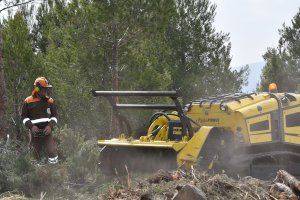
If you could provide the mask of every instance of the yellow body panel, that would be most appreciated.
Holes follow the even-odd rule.
[[[202,126],[188,142],[184,141],[177,142],[173,141],[155,141],[153,140],[148,142],[144,142],[139,140],[114,139],[108,140],[98,140],[98,144],[102,146],[114,146],[118,147],[139,148],[148,147],[155,148],[168,149],[172,149],[177,152],[178,152],[177,157],[177,162],[178,166],[182,166],[189,167],[195,163],[196,163],[200,152],[210,132],[214,127]]]
[[[277,99],[272,98],[268,98],[263,101],[250,105],[246,107],[243,107],[237,110],[235,110],[243,115],[243,118],[249,118],[254,116],[259,115],[273,111],[278,109],[278,104],[276,100]],[[261,111],[257,108],[260,107],[261,109]]]
[[[250,139],[251,143],[260,143],[271,142],[272,140],[271,133],[266,133],[266,134],[250,135]]]
[[[271,118],[270,114],[260,116],[251,118],[247,120],[246,121],[250,138],[250,142],[254,144],[257,143],[267,142],[271,142],[272,141],[271,132],[271,123],[270,118]],[[261,122],[262,121],[268,121],[268,128],[264,130],[258,131],[251,131],[250,129],[250,125],[253,124]]]
[[[285,141],[289,143],[300,144],[300,134],[299,136],[297,135],[294,136],[290,135],[285,135]]]
[[[277,109],[277,104],[276,100],[272,98],[266,93],[262,93],[259,95],[252,95],[253,99],[249,98],[240,99],[240,102],[234,101],[229,102],[225,103],[228,109],[225,111],[220,110],[220,103],[212,103],[206,102],[201,105],[201,108],[199,103],[194,103],[190,111],[186,114],[191,118],[202,125],[208,126],[223,127],[227,127],[231,128],[235,126],[237,121],[239,121],[242,116],[242,120],[243,119],[256,115],[261,114],[261,111],[257,110],[257,106],[261,106],[263,109],[262,113],[273,111],[271,110]]]
[[[295,107],[283,111],[284,125],[284,131],[285,135],[284,137],[285,141],[289,143],[300,144],[300,126],[297,126],[287,127],[286,120],[286,116],[291,114],[295,114],[300,112],[300,107]]]
[[[270,133],[271,131],[270,114],[265,114],[267,115],[264,115],[248,119],[247,122],[248,127],[248,131],[250,134],[251,135],[255,135],[263,133]],[[265,121],[266,119],[268,122],[268,129],[267,129],[260,131],[252,131],[250,130],[250,126],[248,125],[253,124],[261,121]]]
[[[300,137],[300,126],[287,127],[286,122],[286,115],[298,113],[300,112],[300,108],[298,107],[296,108],[294,108],[283,111],[284,121],[284,132],[287,133],[295,134],[299,134]]]
[[[158,148],[173,149],[176,151],[178,151],[184,147],[187,143],[187,142],[182,141],[178,142],[174,141],[155,141],[153,140],[148,142],[144,142],[139,140],[135,140],[117,139],[111,139],[109,140],[98,140],[98,144],[102,146],[106,146],[104,145],[110,146],[114,146],[133,147],[149,147]]]
[[[234,134],[238,128],[243,136],[243,142],[246,144],[252,144],[268,142],[272,141],[271,134],[266,134],[271,132],[271,117],[270,113],[274,111],[278,110],[278,103],[276,99],[271,97],[268,93],[260,93],[256,94],[252,94],[251,97],[253,98],[247,97],[243,98],[238,101],[232,100],[232,101],[223,103],[227,108],[226,112],[220,109],[220,102],[212,103],[208,101],[201,104],[197,102],[192,105],[187,115],[199,124],[205,126],[210,126],[224,128],[229,130]],[[269,125],[267,130],[257,131],[250,132],[249,127],[252,123],[259,122],[263,120],[268,120]]]
[[[278,142],[282,136],[284,141],[288,143],[300,144],[300,122],[294,126],[287,127],[286,120],[286,115],[297,113],[300,115],[300,94],[289,94],[294,98],[288,99],[285,93],[276,93],[272,94],[266,93],[251,94],[252,98],[248,97],[243,98],[238,101],[234,100],[220,104],[223,100],[215,101],[203,101],[200,106],[200,102],[194,101],[187,115],[202,126],[208,126],[219,127],[227,130],[231,130],[235,138],[236,133],[240,132],[243,136],[243,142],[248,145],[255,144],[260,144],[272,142]],[[283,120],[283,133],[280,128],[280,124],[275,124],[280,122],[280,112],[278,100],[282,100]],[[250,127],[262,123],[264,124],[260,128],[250,130]],[[227,109],[225,110],[221,110],[221,106],[226,105]],[[274,135],[275,140],[273,141],[272,130]],[[201,148],[204,144],[200,144]],[[198,152],[197,148],[194,152]],[[207,138],[207,135],[203,136]]]
[[[204,107],[199,107],[199,105],[195,104],[191,110],[187,113],[188,117],[192,119],[199,124],[206,126],[225,127],[233,127],[235,123],[236,117],[235,113],[226,112],[222,111],[218,108],[219,109],[213,108],[209,109],[208,107],[202,106]]]
[[[199,154],[210,132],[214,127],[202,126],[194,135],[189,141],[185,147],[178,153],[177,158],[177,162],[179,167],[183,166],[184,164],[186,167],[190,167],[190,165],[192,165],[197,162]]]

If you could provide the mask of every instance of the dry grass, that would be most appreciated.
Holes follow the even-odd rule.
[[[156,174],[152,175],[147,179],[139,179],[131,180],[133,186],[129,187],[123,184],[120,177],[115,180],[115,184],[112,185],[106,193],[99,196],[99,199],[106,199],[110,200],[115,199],[121,200],[122,199],[141,199],[141,197],[150,197],[153,199],[171,199],[176,192],[176,189],[186,184],[191,184],[203,190],[203,192],[207,195],[208,199],[243,199],[248,200],[259,199],[271,199],[269,192],[271,182],[262,181],[251,177],[247,177],[237,180],[230,178],[225,174],[210,175],[204,172],[195,170],[192,174],[191,172],[186,173],[182,171],[178,171],[168,172],[160,170]]]

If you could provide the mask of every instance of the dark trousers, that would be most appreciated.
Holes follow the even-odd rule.
[[[31,145],[32,144],[34,150],[34,154],[35,158],[39,160],[41,157],[41,152],[43,147],[46,151],[48,157],[52,158],[56,156],[57,156],[57,146],[52,134],[48,134],[50,135],[44,136],[35,137],[32,135]]]

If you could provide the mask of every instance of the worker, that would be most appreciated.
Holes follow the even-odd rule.
[[[278,91],[276,83],[272,83],[270,84],[269,85],[269,92],[273,93],[277,93]]]
[[[57,147],[56,143],[53,137],[52,131],[54,127],[57,123],[57,110],[53,99],[49,97],[49,91],[52,87],[48,82],[45,77],[38,77],[34,82],[33,90],[32,95],[26,98],[23,104],[21,118],[22,116],[23,123],[30,131],[30,142],[33,147],[35,159],[40,162],[41,158],[41,152],[44,147],[47,154],[49,164],[55,164],[58,162]]]

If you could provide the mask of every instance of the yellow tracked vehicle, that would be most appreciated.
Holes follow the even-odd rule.
[[[193,165],[204,169],[217,171],[221,170],[231,174],[248,175],[261,178],[269,178],[279,169],[284,168],[296,176],[300,176],[300,95],[292,93],[253,93],[249,94],[239,93],[208,97],[193,101],[183,107],[179,102],[177,92],[173,91],[93,91],[93,96],[103,96],[110,99],[115,96],[169,97],[175,103],[171,105],[151,104],[114,104],[110,101],[114,109],[155,109],[160,111],[153,114],[150,120],[150,125],[144,136],[136,139],[121,134],[118,138],[103,140],[99,139],[98,143],[101,148],[101,162],[104,172],[125,171],[125,166],[130,170],[140,169],[147,170],[162,168],[166,169],[178,167],[183,168],[189,168]],[[126,135],[130,135],[130,128],[127,122],[128,131]],[[125,118],[118,114],[119,118],[124,120]]]

